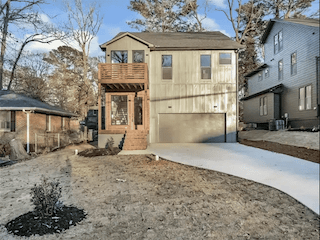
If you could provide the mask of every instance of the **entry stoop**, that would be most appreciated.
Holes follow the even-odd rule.
[[[123,150],[143,150],[147,149],[147,131],[141,130],[128,130],[126,134],[123,147]]]

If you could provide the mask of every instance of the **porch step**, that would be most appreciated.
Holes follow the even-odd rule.
[[[123,150],[145,150],[147,147],[147,131],[137,130],[130,130],[132,131],[127,131],[124,141]]]

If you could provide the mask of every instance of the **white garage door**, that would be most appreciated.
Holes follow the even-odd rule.
[[[226,138],[225,123],[225,113],[218,114],[194,113],[184,113],[182,114],[159,114],[159,143],[194,143],[217,142],[225,142]]]

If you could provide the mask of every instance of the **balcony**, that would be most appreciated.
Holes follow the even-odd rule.
[[[114,84],[119,83],[128,84],[130,83],[135,84],[148,83],[148,78],[147,63],[119,63],[115,64],[107,63],[100,63],[99,66],[99,76],[98,74],[99,83],[104,84]]]

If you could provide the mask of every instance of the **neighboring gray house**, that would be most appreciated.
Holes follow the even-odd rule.
[[[261,42],[264,46],[264,64],[255,70],[245,76],[248,80],[246,97],[242,98],[244,111],[243,118],[245,123],[251,123],[264,124],[273,119],[283,119],[288,116],[288,126],[294,128],[319,126],[320,105],[319,94],[319,20],[309,19],[272,19],[269,22],[266,30],[262,37]]]

